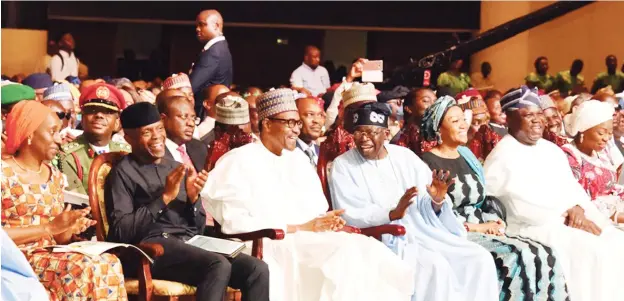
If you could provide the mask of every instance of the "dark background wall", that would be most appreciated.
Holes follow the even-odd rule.
[[[147,57],[141,60],[142,77],[165,76],[174,72],[188,72],[197,55],[203,46],[195,38],[193,25],[197,13],[203,9],[218,9],[225,18],[225,32],[234,60],[234,80],[236,84],[267,86],[287,84],[291,72],[301,64],[303,48],[310,43],[322,49],[326,26],[345,26],[353,30],[367,30],[367,58],[384,60],[384,67],[387,72],[414,59],[443,49],[455,40],[452,33],[459,30],[461,39],[470,38],[470,32],[479,29],[480,2],[228,2],[10,2],[2,1],[2,27],[40,29],[48,30],[49,38],[53,39],[63,32],[71,32],[77,41],[77,53],[83,62],[88,65],[90,76],[117,75],[125,61],[119,58],[119,49],[129,48],[118,37],[126,27],[118,24],[130,22],[151,23],[159,28],[160,38],[152,54],[158,58],[159,64],[151,63]],[[397,32],[413,28],[429,30],[434,32]],[[288,39],[288,45],[277,44],[276,39]],[[159,70],[145,70],[157,65],[162,66]],[[139,39],[146,34],[132,33]]]

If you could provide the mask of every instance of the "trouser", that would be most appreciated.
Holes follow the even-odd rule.
[[[145,240],[145,242],[162,244],[165,253],[154,260],[151,270],[153,279],[174,281],[197,286],[196,301],[222,301],[227,287],[228,286],[242,291],[242,301],[269,301],[269,272],[267,264],[261,260],[244,254],[240,254],[234,258],[228,258],[220,254],[214,253],[186,244],[183,240],[176,238],[155,237]]]

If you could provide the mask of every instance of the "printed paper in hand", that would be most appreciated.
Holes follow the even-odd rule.
[[[75,242],[68,245],[56,245],[44,247],[45,248],[53,248],[52,252],[57,253],[74,252],[83,254],[89,256],[96,256],[100,255],[105,252],[114,248],[123,247],[129,247],[134,248],[140,252],[153,264],[153,259],[144,252],[135,246],[128,244],[116,243],[97,241],[82,241],[80,242]]]

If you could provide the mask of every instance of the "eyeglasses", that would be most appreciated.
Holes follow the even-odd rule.
[[[300,120],[292,119],[286,119],[274,118],[268,117],[267,119],[274,121],[279,121],[286,124],[290,128],[294,128],[296,125],[298,128],[302,128],[303,124],[304,123]]]
[[[176,115],[176,117],[181,119],[185,122],[189,121],[187,120],[192,120],[197,127],[201,122],[201,119],[198,117],[197,116],[188,114],[183,114],[185,115]]]
[[[72,116],[71,112],[56,112],[56,114],[60,120],[65,119],[70,120],[71,118],[71,114]]]
[[[382,131],[382,130],[369,131],[365,131],[355,130],[353,134],[354,138],[359,140],[360,139],[365,136],[369,139],[371,139],[371,140],[377,137]]]

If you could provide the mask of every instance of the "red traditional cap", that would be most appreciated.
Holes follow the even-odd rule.
[[[182,73],[177,73],[179,74],[174,74],[170,77],[167,78],[163,83],[163,88],[164,90],[171,89],[176,89],[180,88],[187,87],[191,88],[191,83],[189,78],[186,74]]]
[[[464,96],[469,98],[474,97],[482,97],[478,90],[471,88],[468,89],[463,91],[457,94],[455,97],[455,98],[458,102],[460,98],[461,99],[465,97]]]
[[[120,111],[126,108],[126,103],[123,94],[118,89],[111,85],[103,83],[97,83],[85,88],[81,95],[79,102],[80,109],[87,106],[100,106],[115,111]]]

